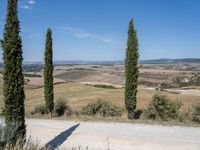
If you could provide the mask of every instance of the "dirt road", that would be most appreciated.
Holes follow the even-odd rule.
[[[27,125],[27,130],[28,136],[32,137],[33,140],[37,142],[41,145],[50,145],[54,148],[67,149],[71,150],[73,146],[78,149],[80,145],[81,150],[87,150],[87,146],[89,150],[154,150],[200,150],[200,128],[184,127],[169,127],[153,125],[134,124],[120,123],[102,123],[80,122],[62,121],[52,120],[48,120],[30,119],[26,121]]]

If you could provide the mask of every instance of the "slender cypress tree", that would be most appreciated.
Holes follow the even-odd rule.
[[[135,112],[137,101],[137,95],[138,77],[138,60],[139,56],[138,51],[138,43],[136,29],[135,31],[134,26],[133,19],[131,19],[129,24],[128,35],[127,46],[126,51],[125,70],[126,79],[125,84],[125,105],[128,113],[128,117],[129,119],[133,119],[135,116]]]
[[[45,98],[46,110],[51,113],[51,117],[52,116],[54,105],[54,99],[53,82],[53,64],[52,57],[53,59],[52,52],[53,54],[52,49],[52,32],[50,28],[47,31],[46,37],[45,52],[45,58],[44,75],[44,92]]]
[[[4,96],[4,108],[3,112],[5,116],[5,121],[7,125],[11,123],[17,124],[19,127],[18,136],[20,136],[20,138],[24,138],[26,132],[25,119],[24,98],[25,100],[24,87],[24,79],[22,71],[22,63],[23,59],[22,54],[22,43],[20,35],[20,27],[18,17],[17,6],[18,0],[8,0],[7,11],[6,24],[5,22],[3,41],[2,39],[1,44],[3,51],[4,73],[4,84],[3,88]]]

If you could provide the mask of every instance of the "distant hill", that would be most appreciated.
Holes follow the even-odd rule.
[[[138,61],[142,64],[166,64],[181,63],[200,63],[200,58],[185,58],[181,59],[160,59],[148,60],[144,60]]]
[[[123,60],[109,61],[93,61],[77,60],[63,60],[59,61],[54,61],[54,65],[76,65],[83,64],[100,65],[111,65],[120,64],[124,64],[124,62]],[[200,58],[191,58],[175,59],[170,59],[164,58],[162,59],[158,59],[144,60],[140,60],[139,63],[142,64],[165,64],[182,63],[200,63]],[[37,65],[41,66],[43,65],[43,61],[25,61],[24,63],[25,67],[27,65]],[[3,66],[2,62],[0,62],[0,68],[4,67]]]
[[[85,64],[100,65],[107,65],[120,64],[124,64],[124,62],[120,60],[112,61],[92,61],[78,60],[64,60],[62,61],[54,61],[54,64],[58,65],[67,64],[73,64],[71,65],[76,64],[78,65],[79,64]]]
[[[184,63],[200,63],[200,58],[185,58],[181,59],[160,59],[144,60],[140,60],[139,63],[142,64],[163,64]],[[64,61],[54,61],[54,64],[58,65],[67,64],[84,64],[101,65],[107,65],[120,64],[124,64],[124,61],[123,60],[109,61],[90,61],[74,60],[70,61],[66,60]]]
[[[107,65],[120,64],[124,64],[124,62],[120,60],[112,61],[95,61],[79,60],[57,60],[59,61],[55,60],[54,63],[54,65],[76,65],[85,64],[100,65]],[[44,62],[40,61],[35,62],[33,61],[25,61],[24,64],[27,65],[34,64],[43,65]]]

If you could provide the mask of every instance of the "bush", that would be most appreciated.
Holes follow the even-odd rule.
[[[37,105],[35,108],[34,112],[31,114],[41,114],[42,115],[47,114],[47,112],[46,108],[44,104],[40,105]]]
[[[153,99],[150,104],[146,110],[144,110],[144,114],[145,118],[151,119],[156,120],[154,119],[163,120],[178,119],[180,115],[180,113],[179,109],[180,109],[182,104],[181,103],[177,101],[178,102],[171,102],[165,95],[159,94],[155,94],[157,95],[154,95]]]
[[[192,120],[195,122],[200,123],[200,103],[196,105],[195,104],[192,115]]]
[[[55,103],[54,112],[56,116],[60,116],[64,115],[66,107],[66,102],[60,99]]]
[[[67,116],[71,115],[72,113],[72,111],[70,107],[68,106],[66,101],[62,99],[60,99],[55,103],[54,112],[56,116],[61,116],[65,114],[65,112]]]
[[[16,140],[17,136],[17,132],[19,131],[19,126],[15,125],[17,124],[11,123],[10,125],[6,126],[0,126],[0,149],[4,149],[6,145],[15,145],[17,138]]]
[[[121,116],[122,114],[122,109],[119,107],[108,102],[100,100],[95,101],[97,102],[90,103],[84,107],[82,108],[81,113],[84,115],[92,116],[97,115],[105,117],[107,117],[112,116],[110,117],[117,116]]]

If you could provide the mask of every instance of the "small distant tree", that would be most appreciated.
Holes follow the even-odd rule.
[[[54,106],[54,98],[53,81],[53,60],[52,41],[52,32],[50,28],[47,31],[46,37],[45,50],[45,57],[44,74],[44,92],[45,98],[46,110],[51,113],[51,117],[53,112]]]
[[[125,69],[126,80],[125,83],[125,106],[128,113],[128,118],[130,119],[134,118],[136,108],[137,100],[137,95],[138,77],[138,72],[139,74],[138,67],[138,60],[139,56],[138,51],[138,43],[136,31],[134,28],[134,26],[133,19],[131,19],[129,24],[128,35],[127,46],[126,50]]]
[[[22,71],[22,63],[23,59],[22,54],[22,41],[20,35],[20,26],[19,24],[17,6],[18,0],[8,0],[7,11],[6,16],[6,21],[4,29],[3,40],[2,39],[1,44],[3,51],[4,75],[3,79],[4,79],[3,91],[4,95],[4,106],[3,113],[5,117],[5,121],[7,126],[10,126],[10,124],[16,124],[18,127],[17,133],[17,137],[24,138],[26,132],[25,119],[24,98],[25,100],[24,85],[24,79]]]

